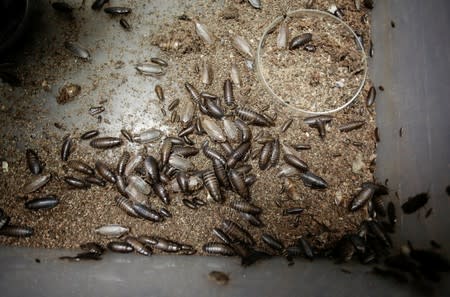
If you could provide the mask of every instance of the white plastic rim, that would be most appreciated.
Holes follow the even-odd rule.
[[[350,26],[340,19],[327,12],[311,9],[300,9],[291,11],[282,16],[277,17],[273,22],[266,27],[258,45],[256,56],[256,64],[258,77],[266,89],[273,97],[278,99],[282,104],[298,112],[312,115],[329,114],[334,113],[343,109],[350,105],[359,95],[366,81],[368,68],[367,59],[364,48],[356,34]],[[341,24],[352,34],[359,47],[359,51],[361,54],[361,58],[363,62],[363,76],[360,85],[352,97],[344,104],[334,109],[322,111],[310,111],[295,107],[287,103],[279,96],[275,93],[266,80],[263,74],[263,65],[261,56],[261,52],[268,34],[273,32],[276,26],[280,23],[287,17],[293,17],[300,16],[305,15],[315,16],[319,15],[323,17],[328,17]]]

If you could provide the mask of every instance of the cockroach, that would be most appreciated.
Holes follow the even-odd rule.
[[[302,213],[303,213],[304,209],[305,208],[298,207],[294,207],[292,208],[284,209],[282,213],[283,216],[292,215],[298,215]]]
[[[262,241],[265,243],[271,248],[275,250],[281,252],[283,249],[284,251],[284,246],[279,240],[275,238],[271,235],[266,233],[263,233],[261,237]]]
[[[30,149],[27,149],[26,152],[26,158],[28,167],[31,173],[35,175],[40,174],[42,171],[43,166],[37,154],[34,150]]]
[[[151,62],[164,67],[168,67],[168,63],[164,60],[160,58],[156,57],[152,57],[150,60]]]
[[[161,85],[156,85],[155,88],[155,92],[158,98],[162,103],[165,99],[164,93],[162,88]]]
[[[211,139],[217,142],[224,142],[227,140],[225,135],[220,126],[213,120],[209,118],[203,116],[200,120],[201,122],[201,126]]]
[[[92,175],[84,178],[84,181],[89,184],[94,185],[96,185],[102,187],[106,186],[106,182],[102,179],[94,175]]]
[[[143,156],[140,154],[136,154],[132,156],[131,156],[126,164],[123,174],[123,175],[128,176],[132,174],[142,163],[143,161]]]
[[[129,185],[130,185],[136,189],[136,190],[145,195],[146,195],[150,194],[151,190],[151,188],[147,182],[142,178],[140,176],[134,175],[130,175],[127,180]]]
[[[135,66],[136,69],[140,74],[150,76],[161,76],[165,74],[165,72],[161,65],[150,63],[140,63]]]
[[[168,164],[176,169],[183,171],[191,171],[194,169],[194,165],[193,164],[190,160],[177,155],[172,154],[169,158],[168,163]]]
[[[325,115],[318,115],[320,116],[315,116],[309,117],[304,119],[304,122],[309,125],[309,126],[317,129],[321,138],[324,138],[326,134],[325,125],[325,124],[329,122],[333,119],[331,116]]]
[[[248,188],[246,184],[245,183],[244,177],[239,173],[233,169],[232,169],[228,171],[228,177],[231,185],[234,191],[242,198],[246,200],[250,200],[250,193]]]
[[[270,165],[270,161],[273,151],[274,142],[272,141],[268,141],[270,142],[266,142],[262,148],[259,155],[259,162],[258,160],[259,168],[262,170],[266,170]]]
[[[338,129],[342,132],[347,132],[361,128],[367,122],[363,121],[352,121],[338,127]]]
[[[143,235],[138,237],[138,240],[145,244],[150,245],[154,248],[157,249],[167,252],[177,252],[181,251],[181,245],[175,242],[166,239],[161,237]]]
[[[371,86],[368,92],[366,99],[366,105],[367,107],[371,107],[375,102],[376,96],[376,90],[374,86]]]
[[[84,162],[79,160],[71,160],[67,162],[68,167],[74,170],[84,174],[87,175],[92,175],[95,173],[93,168]]]
[[[304,50],[308,52],[311,52],[312,53],[316,51],[316,46],[311,44],[307,44],[303,47],[303,51]]]
[[[369,44],[369,56],[372,58],[374,54],[374,45],[372,39],[370,39]]]
[[[95,168],[99,175],[104,179],[109,182],[114,184],[116,181],[116,174],[110,169],[108,165],[107,165],[101,161],[97,161],[95,164]]]
[[[122,18],[119,21],[119,23],[122,27],[123,28],[127,31],[130,31],[131,30],[131,26],[126,19]]]
[[[261,208],[250,203],[246,201],[240,200],[238,201],[233,201],[230,205],[232,208],[237,210],[241,212],[253,214],[260,214],[262,210],[261,209]]]
[[[392,28],[395,28],[396,25],[394,21],[392,19],[390,23],[390,24]]]
[[[231,248],[228,244],[214,242],[210,242],[205,244],[202,248],[205,253],[226,256],[235,256],[236,254],[232,247]]]
[[[364,206],[367,202],[373,198],[375,191],[374,187],[363,187],[354,197],[352,201],[349,206],[350,211],[355,211],[359,209]]]
[[[209,141],[205,141],[202,146],[202,150],[205,156],[210,159],[213,160],[217,160],[221,163],[226,165],[227,161],[225,157],[217,151],[210,147],[209,146]]]
[[[198,207],[197,205],[190,200],[185,198],[183,200],[182,198],[182,203],[187,207],[191,209],[192,209],[196,210]]]
[[[429,197],[428,193],[421,193],[411,197],[409,197],[407,201],[402,204],[401,207],[403,211],[403,213],[407,214],[411,214],[413,213],[425,205],[428,201],[430,197]]]
[[[256,227],[262,227],[263,225],[262,221],[256,216],[252,214],[241,212],[240,213],[241,217],[244,218],[247,222]]]
[[[230,220],[226,219],[222,221],[221,228],[228,236],[245,244],[252,245],[254,244],[254,241],[251,235],[242,227],[238,224]]]
[[[372,203],[375,211],[379,216],[384,217],[386,216],[386,211],[384,201],[382,197],[378,196],[374,196],[372,199]]]
[[[111,237],[117,237],[117,238],[122,236],[130,231],[130,229],[121,225],[115,224],[109,224],[111,225],[106,225],[98,227],[94,231],[99,234],[104,236]]]
[[[90,107],[89,109],[89,113],[92,117],[93,116],[97,115],[105,111],[105,107],[101,106],[93,106],[95,107]]]
[[[223,187],[228,188],[230,187],[230,185],[226,171],[224,164],[220,160],[216,159],[212,159],[213,163],[213,167],[215,175],[218,181]]]
[[[224,130],[227,137],[229,141],[234,142],[238,142],[240,137],[240,133],[234,121],[226,118],[224,119],[223,120]]]
[[[197,34],[207,45],[210,45],[214,44],[216,38],[205,25],[201,23],[196,20],[194,20],[195,28],[195,30]]]
[[[130,156],[129,152],[125,151],[124,151],[119,159],[119,160],[117,164],[117,171],[118,175],[124,175],[126,166],[127,166],[129,159],[130,161]]]
[[[278,138],[276,138],[273,142],[272,148],[272,152],[270,158],[270,167],[276,167],[278,163],[280,156],[280,151],[281,153],[280,147],[280,143]]]
[[[100,255],[98,253],[88,252],[82,252],[84,253],[79,253],[75,256],[65,256],[59,257],[59,259],[64,260],[66,260],[76,262],[87,260],[97,260],[97,261],[102,259]]]
[[[188,175],[184,172],[183,173],[182,171],[177,173],[176,178],[178,184],[182,192],[187,193],[189,190],[189,179]]]
[[[108,7],[104,8],[104,12],[113,15],[122,15],[131,13],[131,8],[125,7],[116,7],[110,6],[112,7]]]
[[[51,178],[51,174],[40,174],[42,175],[37,175],[32,178],[29,182],[25,184],[22,191],[24,194],[28,194],[36,191],[42,187],[49,182]]]
[[[227,285],[230,279],[228,275],[222,272],[218,271],[212,271],[208,273],[208,279],[215,282],[217,284],[222,286]]]
[[[288,44],[289,34],[289,29],[288,24],[286,20],[285,20],[281,22],[277,37],[277,46],[279,49],[283,49],[287,48]]]
[[[146,143],[158,141],[161,137],[162,136],[162,132],[160,130],[153,128],[151,128],[143,131],[133,137],[134,141],[141,144],[146,144]]]
[[[87,189],[90,188],[90,184],[81,179],[71,176],[66,176],[63,178],[66,183],[73,188],[83,189]]]
[[[218,180],[213,170],[207,170],[207,171],[203,173],[203,178],[204,184],[210,195],[213,199],[215,201],[219,203],[223,203],[224,199],[220,190],[220,188]]]
[[[24,226],[11,225],[2,226],[4,227],[0,229],[0,235],[11,237],[29,237],[33,235],[34,233],[34,229],[30,227]]]
[[[312,39],[312,34],[310,33],[303,33],[303,34],[293,37],[289,43],[289,50],[292,50],[300,48],[300,47],[305,45],[311,41]]]
[[[238,67],[234,61],[231,66],[230,76],[233,83],[234,84],[238,87],[240,87],[242,83]]]
[[[232,244],[232,241],[230,237],[226,234],[225,233],[222,229],[218,228],[213,228],[213,234],[221,240],[226,244]]]
[[[72,146],[73,142],[71,137],[69,135],[63,142],[61,150],[61,160],[63,161],[67,161],[72,150]]]
[[[179,104],[180,100],[179,99],[175,99],[169,104],[168,109],[170,111],[174,110]]]
[[[94,10],[98,10],[102,9],[103,5],[109,2],[109,0],[95,0],[92,5],[91,8]]]
[[[284,122],[280,128],[281,133],[282,132],[285,132],[291,125],[293,123],[293,119],[291,118],[289,119],[288,119]]]
[[[156,182],[152,184],[152,188],[155,193],[160,199],[163,203],[167,205],[170,204],[170,198],[168,193],[164,186],[160,183],[158,182]]]
[[[373,220],[369,221],[367,221],[370,231],[387,247],[391,247],[391,241],[387,234],[385,233],[377,222]]]
[[[262,0],[248,0],[248,1],[252,7],[256,9],[260,9],[262,8],[261,1]]]
[[[90,141],[90,146],[94,148],[101,149],[108,149],[123,145],[123,140],[119,138],[115,137],[99,137]]]
[[[203,200],[198,198],[199,197],[194,197],[192,200],[193,203],[198,206],[205,206],[206,204],[207,203]]]
[[[244,179],[245,185],[246,183],[247,187],[249,187],[255,183],[257,179],[257,176],[253,174],[248,174],[250,175],[246,175]]]
[[[140,218],[154,222],[159,222],[163,220],[159,212],[141,203],[132,203],[132,205],[131,205],[133,209]]]
[[[242,142],[247,142],[251,140],[252,136],[251,130],[249,126],[246,123],[239,119],[237,119],[236,118],[235,123],[237,127],[241,132],[241,138]]]
[[[164,140],[160,150],[161,164],[164,165],[169,161],[170,155],[172,151],[172,147],[173,145],[171,140],[166,138]]]
[[[85,140],[87,140],[98,136],[101,133],[97,130],[92,130],[88,131],[84,133],[80,136],[80,139]]]
[[[130,216],[138,218],[139,216],[133,207],[133,202],[127,198],[122,196],[117,196],[115,199],[115,201],[118,207],[120,208],[126,213]]]
[[[54,195],[49,195],[47,196],[33,199],[29,201],[25,202],[25,208],[32,210],[46,209],[50,209],[53,208],[59,204],[59,199]]]
[[[201,82],[205,85],[209,85],[212,83],[213,77],[213,71],[211,66],[206,59],[204,60],[203,60],[200,77],[201,77]]]
[[[309,260],[313,260],[314,258],[314,252],[312,247],[308,241],[302,237],[302,238],[299,239],[297,244],[302,247],[303,252],[305,257],[309,259]]]
[[[232,40],[232,44],[235,49],[242,55],[245,57],[243,58],[252,58],[254,57],[253,52],[249,43],[245,38],[239,35],[235,35]]]
[[[10,220],[10,217],[6,216],[8,215],[2,214],[0,212],[0,229],[1,229],[5,226],[7,226]]]
[[[235,104],[235,100],[233,92],[233,85],[231,80],[230,79],[226,79],[223,86],[224,96],[225,104],[228,106],[234,106]]]
[[[204,102],[207,112],[207,114],[214,118],[218,119],[222,119],[225,115],[224,111],[220,105],[215,101],[211,99],[205,99]]]
[[[133,246],[126,242],[122,241],[112,241],[107,244],[107,247],[110,251],[120,253],[130,253],[134,251],[134,250]]]
[[[328,183],[322,178],[321,177],[316,175],[310,171],[306,171],[308,172],[302,172],[300,173],[300,177],[305,185],[314,189],[323,189],[328,187]]]
[[[240,145],[232,152],[228,158],[227,163],[226,163],[228,167],[233,168],[237,163],[238,162],[244,158],[244,157],[248,152],[250,150],[251,144],[250,142],[245,142]]]
[[[125,138],[126,139],[130,142],[134,142],[133,136],[132,133],[125,129],[121,129],[121,133]]]
[[[187,82],[185,83],[185,87],[188,91],[191,97],[192,101],[196,104],[200,104],[202,101],[202,99],[199,92],[194,86]]]
[[[284,161],[288,164],[295,167],[301,171],[304,172],[309,170],[309,168],[307,164],[303,161],[298,158],[294,155],[290,154],[284,154]]]
[[[105,249],[101,244],[94,242],[88,242],[86,243],[80,244],[80,248],[84,251],[101,255],[104,253]]]
[[[68,41],[65,41],[64,44],[65,48],[73,55],[84,60],[90,60],[91,57],[89,52],[87,49],[80,45],[76,43]],[[74,97],[74,95],[71,96],[69,92],[65,95],[69,95],[71,97]]]
[[[175,146],[173,147],[172,148],[172,153],[178,155],[185,157],[189,157],[197,155],[199,153],[199,149],[195,147],[191,146]]]
[[[183,137],[191,134],[195,132],[195,125],[192,124],[188,126],[181,130],[178,134],[179,137]]]
[[[136,237],[128,236],[125,238],[125,242],[132,246],[135,251],[136,252],[145,256],[150,256],[152,255],[152,251],[151,248],[139,241]]]
[[[291,146],[293,147],[293,148],[298,151],[303,150],[309,150],[311,149],[311,145],[307,144],[295,144]]]
[[[273,125],[273,122],[272,122],[268,119],[262,115],[248,108],[242,107],[238,107],[235,111],[237,116],[241,119],[241,120],[246,121],[253,125],[260,126],[264,126],[268,127]]]
[[[160,211],[161,215],[167,218],[171,218],[172,216],[172,214],[165,208],[160,208],[159,213]]]

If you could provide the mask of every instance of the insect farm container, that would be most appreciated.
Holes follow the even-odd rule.
[[[0,40],[0,159],[2,166],[0,173],[0,296],[297,296],[380,296],[449,295],[448,266],[450,239],[448,232],[450,204],[450,123],[446,117],[450,110],[450,39],[445,37],[450,26],[450,2],[442,0],[382,1],[347,0],[151,1],[2,1]],[[120,248],[156,253],[150,257],[129,253],[81,251],[78,245],[92,241],[112,247],[111,241],[121,241]],[[102,236],[95,229],[110,224],[121,224],[129,234],[119,239]],[[175,241],[170,248],[176,253],[160,252],[163,240],[153,237],[139,237],[148,247],[136,240],[139,235],[158,236]],[[241,257],[206,256],[208,252],[239,253],[247,266],[241,265]],[[321,15],[320,20],[299,17],[292,12],[307,9],[308,13]],[[225,245],[212,229],[221,228],[233,241]],[[12,232],[30,233],[32,227],[33,236],[17,238],[3,235]],[[310,260],[305,241],[312,245],[314,260]],[[231,221],[240,223],[251,236],[238,230]],[[271,33],[266,31],[275,21],[279,22]],[[264,33],[266,43],[256,51]],[[339,24],[352,31],[339,31]],[[392,207],[397,213],[393,224]]]

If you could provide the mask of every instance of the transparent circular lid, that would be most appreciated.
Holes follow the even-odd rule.
[[[317,10],[300,9],[288,13],[275,19],[265,30],[258,46],[256,60],[259,79],[272,95],[285,105],[299,112],[310,114],[324,114],[336,112],[351,104],[358,96],[364,85],[367,72],[367,62],[362,43],[353,30],[343,21],[328,13]],[[288,32],[287,38],[285,38],[286,27]]]

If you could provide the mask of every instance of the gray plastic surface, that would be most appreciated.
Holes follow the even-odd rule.
[[[448,31],[450,27],[450,2],[445,0],[425,1],[398,0],[394,1],[377,1],[373,16],[375,55],[371,62],[372,77],[376,85],[383,85],[386,91],[377,93],[377,118],[381,139],[378,149],[377,176],[379,180],[389,179],[390,196],[398,207],[409,196],[428,190],[432,198],[427,206],[433,208],[432,215],[425,220],[423,209],[417,214],[401,217],[397,229],[397,241],[402,244],[407,238],[417,246],[427,247],[431,238],[443,245],[448,257],[450,238],[446,229],[449,224],[450,202],[444,191],[450,180],[450,124],[448,117],[450,110],[450,42]],[[0,296],[233,296],[408,296],[421,294],[417,287],[400,285],[367,273],[370,268],[354,264],[343,265],[352,273],[341,272],[342,266],[323,260],[311,262],[298,260],[294,266],[288,267],[285,259],[275,259],[246,268],[241,267],[237,259],[209,257],[184,257],[162,256],[146,258],[141,256],[107,254],[101,262],[68,263],[58,260],[59,255],[72,255],[74,251],[49,250],[3,247],[0,250]],[[117,51],[115,45],[120,44],[123,37],[119,27],[103,26],[97,23],[94,30],[82,36],[85,44],[109,34],[113,37],[100,43],[109,49],[108,56],[119,55],[128,66],[135,57],[148,57],[151,53],[142,49],[125,52]],[[73,129],[77,122],[93,123],[84,106],[75,103],[74,109],[66,110],[49,105],[49,123],[59,116],[64,116],[68,129]],[[121,104],[120,96],[142,97],[142,93],[132,92],[127,94],[117,89],[117,93],[110,99],[118,109],[107,111],[104,116],[114,123],[125,109],[131,115],[143,109],[135,103],[128,106]],[[231,273],[229,286],[221,287],[207,280],[207,275],[212,269]],[[150,11],[161,6],[167,15],[176,15],[185,8],[183,0],[172,3],[180,11],[168,11],[166,2],[157,0],[140,8]],[[444,296],[450,289],[447,275],[436,287],[436,296]],[[130,65],[122,71],[128,71],[131,89],[140,87],[140,82]],[[96,54],[94,63],[104,63],[109,57]],[[77,73],[72,73],[61,79],[77,80]],[[131,48],[141,41],[130,38],[128,42]],[[48,24],[40,34],[45,34],[45,30],[58,32]],[[107,86],[116,87],[116,82],[112,77]],[[117,127],[111,125],[105,128],[117,132]],[[390,28],[391,19],[396,23],[396,28]],[[399,137],[400,126],[404,129],[403,137]],[[137,120],[133,123],[138,126],[146,124]],[[86,26],[94,26],[87,17]],[[396,200],[394,191],[399,193],[400,200]],[[151,30],[143,26],[134,30]],[[147,84],[146,90],[154,89]]]

